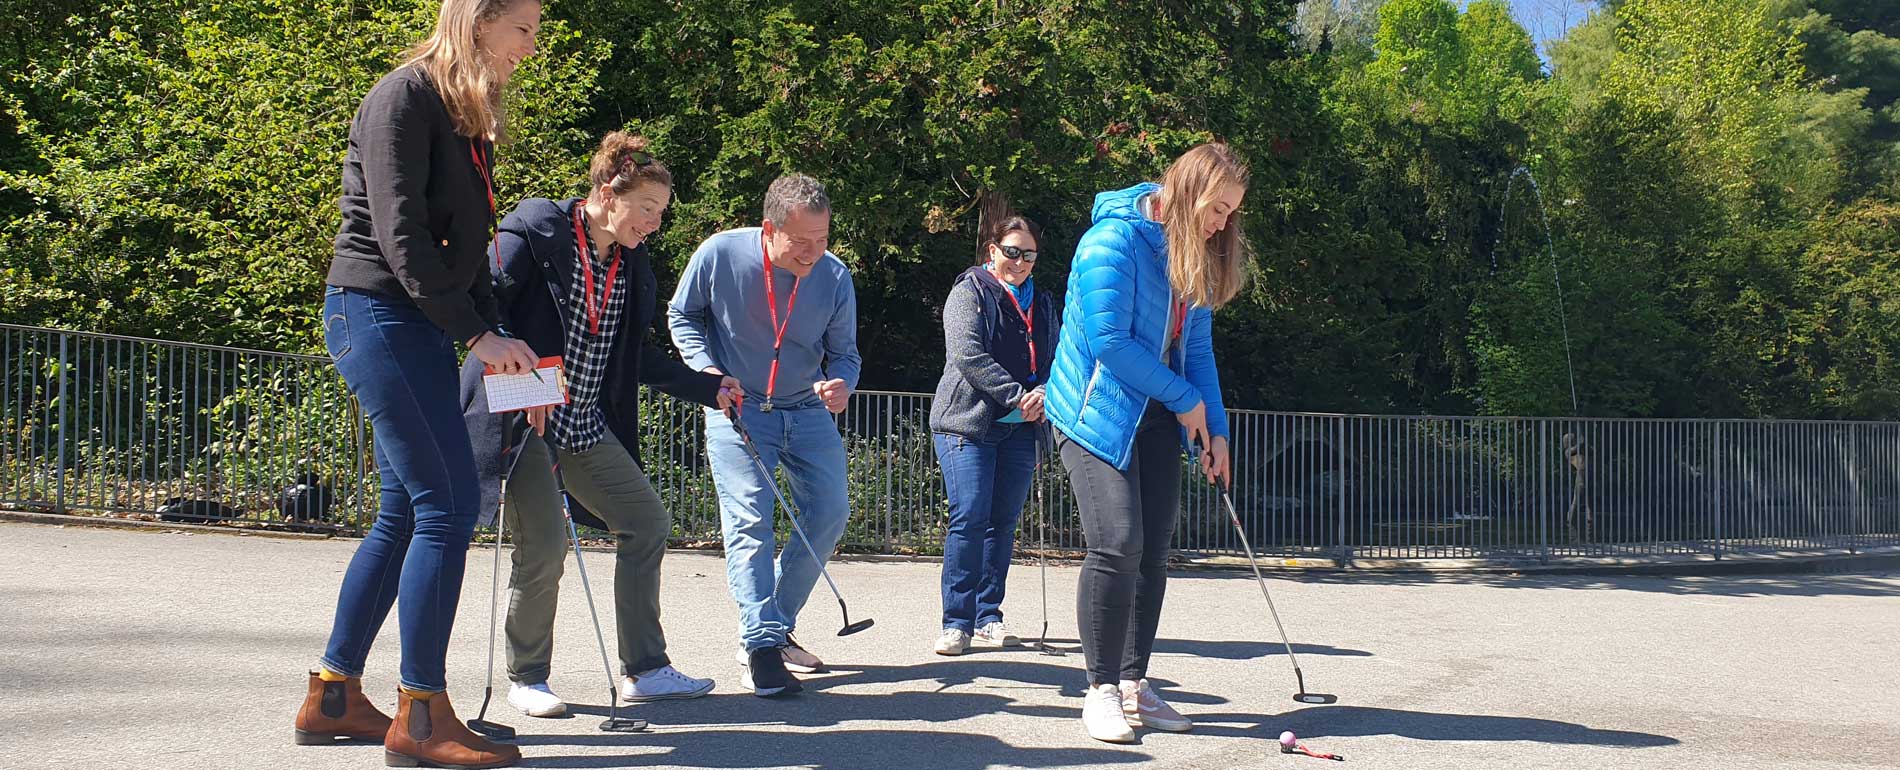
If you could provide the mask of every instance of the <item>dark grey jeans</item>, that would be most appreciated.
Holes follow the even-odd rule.
[[[637,463],[610,432],[597,445],[581,453],[555,449],[567,490],[611,528],[616,540],[616,561],[614,571],[614,611],[623,673],[631,675],[670,664],[660,620],[660,567],[672,519]],[[531,436],[507,490],[506,513],[513,544],[509,610],[506,621],[508,676],[523,685],[545,682],[549,676],[558,588],[569,552],[568,533],[548,442]]]
[[[1179,508],[1182,464],[1178,422],[1165,408],[1152,404],[1138,428],[1131,463],[1124,473],[1058,433],[1059,452],[1076,495],[1088,549],[1079,581],[1077,619],[1090,685],[1146,678],[1166,588],[1166,563]]]

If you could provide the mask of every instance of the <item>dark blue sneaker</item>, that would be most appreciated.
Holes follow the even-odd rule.
[[[772,697],[794,693],[802,690],[802,685],[786,668],[779,647],[763,647],[748,651],[748,664],[742,679],[742,686],[751,688],[757,697]]]

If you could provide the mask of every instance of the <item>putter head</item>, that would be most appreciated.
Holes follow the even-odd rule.
[[[1037,641],[1036,646],[1040,654],[1051,656],[1065,656],[1064,652],[1049,646],[1047,640],[1047,623],[1045,622],[1043,626],[1042,632]]]
[[[1292,697],[1296,702],[1319,705],[1332,704],[1337,702],[1337,696],[1329,694],[1301,692]]]
[[[847,636],[855,634],[868,629],[874,625],[874,620],[866,618],[855,623],[850,623],[846,625],[838,632],[838,636]]]
[[[627,733],[642,732],[648,730],[649,724],[646,720],[628,717],[611,717],[600,723],[599,730],[605,732]]]
[[[493,740],[509,740],[516,737],[516,732],[514,728],[478,718],[467,720],[466,724],[469,729]]]
[[[620,717],[618,713],[619,697],[617,688],[610,686],[609,691],[610,716],[599,724],[599,730],[604,732],[628,733],[645,731],[649,726],[647,720],[629,717]]]

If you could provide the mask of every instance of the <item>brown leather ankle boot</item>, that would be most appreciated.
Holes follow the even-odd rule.
[[[512,766],[520,760],[520,751],[516,746],[491,742],[471,732],[455,714],[446,692],[438,692],[425,701],[419,701],[399,690],[397,714],[384,739],[386,765],[391,767],[488,768]]]
[[[325,682],[314,671],[308,677],[307,696],[295,718],[295,743],[302,745],[323,745],[341,740],[370,741],[380,740],[387,734],[391,720],[373,705],[362,692],[360,679],[353,677],[340,682]]]

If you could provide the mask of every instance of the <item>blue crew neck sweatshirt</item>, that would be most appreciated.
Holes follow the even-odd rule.
[[[749,401],[764,403],[772,361],[774,332],[766,293],[761,229],[751,226],[722,232],[707,238],[691,257],[667,310],[670,333],[686,364],[699,371],[714,366],[741,381]],[[862,369],[856,342],[856,297],[848,268],[828,251],[805,278],[797,281],[796,303],[792,303],[793,275],[784,269],[773,268],[774,307],[785,328],[776,387],[770,401],[774,408],[822,408],[822,402],[813,391],[813,383],[840,378],[855,391]]]

